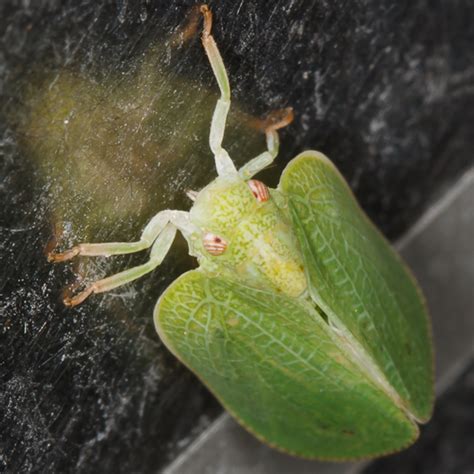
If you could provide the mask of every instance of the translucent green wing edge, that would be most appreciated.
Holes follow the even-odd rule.
[[[373,457],[403,449],[418,437],[418,428],[393,401],[360,370],[340,348],[329,327],[309,303],[270,292],[247,287],[237,282],[217,277],[209,277],[198,269],[183,275],[170,286],[157,303],[154,314],[155,326],[162,341],[173,354],[198,376],[236,420],[258,438],[273,447],[291,454],[314,459],[343,460]]]
[[[311,295],[317,305],[324,310],[333,323],[355,340],[363,348],[395,390],[395,401],[398,395],[402,402],[419,422],[427,421],[431,415],[433,404],[433,358],[431,328],[424,298],[413,276],[398,255],[361,209],[345,180],[329,159],[319,152],[307,151],[294,158],[283,172],[278,189],[286,196],[290,215],[302,249]]]

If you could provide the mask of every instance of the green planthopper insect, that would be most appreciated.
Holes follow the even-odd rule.
[[[305,151],[292,160],[285,169],[277,189],[270,189],[252,177],[275,159],[279,146],[277,129],[291,122],[291,111],[270,118],[266,124],[267,150],[238,170],[222,145],[227,114],[230,106],[230,88],[224,64],[211,33],[212,16],[205,4],[200,10],[204,17],[203,44],[221,92],[211,123],[210,144],[219,176],[201,191],[188,193],[194,204],[189,212],[170,210],[159,212],[146,226],[139,241],[128,243],[80,244],[62,253],[50,253],[49,260],[57,262],[81,256],[117,255],[140,251],[152,247],[148,262],[96,282],[74,296],[65,298],[65,305],[76,306],[93,293],[102,293],[134,280],[157,268],[167,253],[178,229],[188,242],[190,253],[198,258],[199,267],[182,275],[161,295],[154,312],[155,328],[166,347],[202,380],[227,409],[244,427],[269,445],[292,454],[311,458],[342,460],[383,455],[404,448],[418,438],[418,424],[429,420],[433,403],[432,350],[428,317],[422,296],[407,268],[359,207],[346,182],[328,158],[316,151]]]

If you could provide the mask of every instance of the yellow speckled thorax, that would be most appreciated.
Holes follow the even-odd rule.
[[[288,220],[275,201],[278,191],[271,190],[272,197],[267,202],[259,202],[252,193],[246,181],[238,176],[231,177],[219,177],[200,192],[190,213],[191,221],[200,228],[203,234],[210,232],[224,239],[228,245],[226,251],[220,256],[210,256],[199,241],[195,242],[194,249],[199,259],[202,268],[225,273],[259,287],[271,287],[290,296],[299,296],[306,288],[306,279],[296,237]]]

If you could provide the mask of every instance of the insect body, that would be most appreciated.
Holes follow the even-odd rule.
[[[312,151],[303,152],[287,166],[275,191],[251,178],[274,160],[278,150],[277,129],[291,122],[291,111],[266,123],[267,150],[238,170],[221,144],[230,103],[230,87],[223,62],[211,34],[211,12],[203,5],[204,23],[203,43],[221,92],[211,123],[210,146],[214,155],[218,177],[198,193],[189,193],[195,203],[189,212],[168,210],[158,213],[145,228],[139,241],[130,243],[81,244],[65,252],[50,254],[51,261],[63,261],[78,255],[89,256],[123,254],[151,248],[150,259],[146,263],[94,283],[79,294],[65,300],[66,305],[76,306],[91,294],[104,292],[129,282],[155,269],[164,260],[178,229],[187,240],[190,253],[198,258],[200,267],[181,276],[163,293],[154,310],[155,327],[165,345],[208,386],[232,415],[251,432],[274,447],[302,457],[339,460],[376,456],[399,450],[413,442],[418,435],[417,423],[428,420],[432,407],[432,353],[428,320],[422,296],[408,270],[361,210],[344,179],[325,155]]]

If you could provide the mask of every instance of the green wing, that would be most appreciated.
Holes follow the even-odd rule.
[[[240,283],[216,277],[211,278],[196,270],[184,274],[169,287],[158,302],[155,311],[155,325],[162,340],[170,350],[202,380],[235,418],[250,431],[269,444],[290,453],[312,458],[331,459],[345,459],[374,456],[400,449],[414,440],[419,432],[416,426],[382,389],[377,386],[343,349],[335,333],[309,302],[244,286]]]
[[[330,322],[343,333],[375,369],[375,374],[382,375],[408,410],[417,420],[424,421],[430,417],[433,400],[432,348],[428,318],[423,299],[412,276],[394,251],[361,210],[347,184],[332,163],[322,154],[315,152],[304,152],[289,163],[282,176],[279,187],[286,197],[293,224],[302,248],[311,296],[316,304],[326,313]]]

